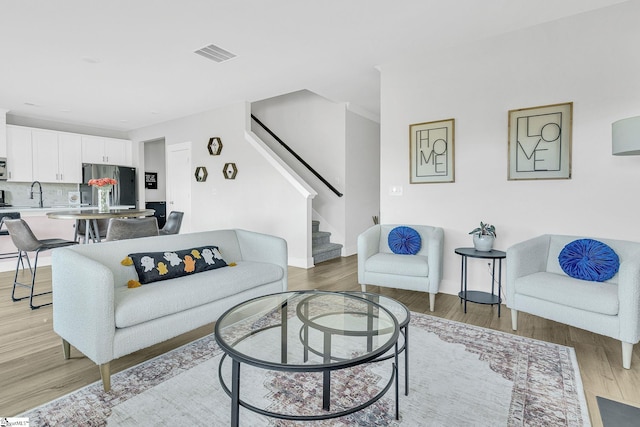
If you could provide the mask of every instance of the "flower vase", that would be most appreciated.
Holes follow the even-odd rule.
[[[111,189],[111,186],[104,186],[98,188],[98,212],[103,213],[109,212],[110,209],[109,204],[109,193]]]

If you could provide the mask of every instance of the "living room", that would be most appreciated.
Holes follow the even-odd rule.
[[[382,223],[437,225],[445,229],[444,273],[439,292],[454,298],[460,288],[460,261],[453,249],[472,245],[469,233],[481,220],[496,225],[498,237],[494,247],[504,250],[516,243],[541,234],[552,233],[640,241],[640,230],[634,227],[637,202],[634,198],[638,177],[637,158],[611,155],[611,124],[617,120],[640,115],[638,78],[640,59],[634,52],[640,33],[634,18],[640,15],[640,1],[600,3],[602,7],[540,21],[525,27],[488,31],[474,40],[451,37],[429,47],[413,46],[414,51],[379,64],[380,120],[380,205],[378,215]],[[254,184],[268,174],[267,182],[286,181],[267,171],[266,162],[245,151],[248,110],[245,98],[240,101],[134,128],[127,134],[139,148],[144,142],[164,137],[167,147],[191,140],[201,154],[206,149],[205,142],[214,132],[223,131],[225,147],[239,166],[238,180],[226,183],[213,198],[209,187],[193,183],[193,230],[233,227],[253,228],[278,235],[286,234],[282,223],[297,221],[296,226],[305,228],[308,218],[293,220],[286,218],[279,223],[266,220],[262,213],[251,215],[244,207],[250,202],[267,207],[278,195],[278,187]],[[573,102],[570,179],[532,180],[508,180],[508,111]],[[455,118],[455,180],[449,183],[416,185],[409,182],[409,125],[414,124]],[[471,265],[469,273],[483,290],[490,279],[485,265]],[[491,324],[494,313],[487,311],[475,312]],[[240,217],[228,207],[241,203]],[[258,100],[280,93],[275,88]],[[636,350],[633,363],[639,364]]]

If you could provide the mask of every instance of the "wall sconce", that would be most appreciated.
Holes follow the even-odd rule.
[[[238,171],[235,163],[226,163],[224,166],[223,170],[223,174],[226,180],[227,179],[235,179],[237,172]]]
[[[615,121],[612,125],[612,155],[640,155],[640,116]]]
[[[195,178],[197,182],[202,182],[206,181],[208,174],[206,167],[197,167],[195,171]]]
[[[215,156],[220,155],[223,145],[220,137],[213,137],[209,139],[208,145],[207,147],[210,154],[210,155]]]

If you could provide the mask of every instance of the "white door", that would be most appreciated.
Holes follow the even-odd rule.
[[[166,156],[167,178],[166,186],[167,190],[167,218],[171,211],[183,211],[184,215],[181,227],[181,233],[186,233],[191,231],[191,189],[192,182],[191,149],[191,142],[169,145],[166,148]]]

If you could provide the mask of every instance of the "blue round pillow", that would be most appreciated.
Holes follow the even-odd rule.
[[[415,255],[421,250],[421,237],[417,231],[409,227],[404,226],[400,226],[391,230],[388,236],[388,245],[392,252],[396,254],[408,254]]]
[[[620,262],[617,254],[607,245],[596,240],[588,239],[578,239],[566,245],[559,254],[558,260],[563,271],[568,275],[572,277],[584,280],[602,282],[612,278],[618,271]]]

